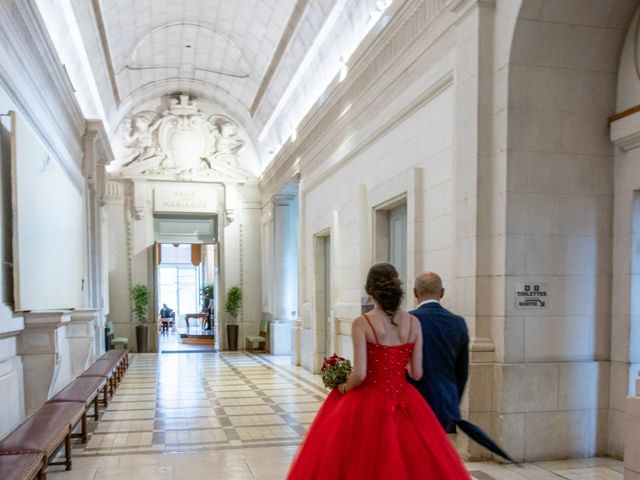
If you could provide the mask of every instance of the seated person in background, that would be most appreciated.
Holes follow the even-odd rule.
[[[161,331],[168,332],[169,325],[175,326],[175,311],[167,306],[167,304],[163,304],[163,306],[159,314],[159,319]]]

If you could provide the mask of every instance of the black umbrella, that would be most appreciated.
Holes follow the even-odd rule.
[[[464,420],[457,420],[453,422],[467,435],[474,441],[494,453],[511,462],[515,463],[509,455],[499,446],[478,426]]]

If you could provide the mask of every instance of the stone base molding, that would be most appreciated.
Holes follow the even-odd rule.
[[[629,396],[626,401],[625,424],[624,474],[624,480],[640,480],[640,395],[636,393],[637,395]],[[636,392],[640,391],[640,377],[636,381]]]

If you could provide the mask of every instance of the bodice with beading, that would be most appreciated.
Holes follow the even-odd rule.
[[[409,343],[393,346],[389,346],[376,343],[367,343],[367,373],[363,384],[379,388],[387,394],[393,397],[397,396],[407,384],[406,375],[406,367],[413,351],[414,343]]]

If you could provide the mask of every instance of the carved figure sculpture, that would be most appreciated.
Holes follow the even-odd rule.
[[[156,169],[160,166],[164,158],[164,156],[158,148],[154,138],[154,133],[158,126],[158,122],[153,123],[157,116],[154,112],[142,112],[134,116],[132,120],[125,123],[130,129],[125,139],[124,147],[132,151],[130,158],[122,165],[132,173],[141,173]]]
[[[222,173],[221,168],[231,177],[245,176],[237,161],[245,142],[237,137],[238,128],[231,120],[222,115],[212,115],[207,119],[198,108],[197,103],[186,95],[169,99],[169,107],[160,117],[154,112],[140,112],[129,121],[124,122],[123,146],[132,152],[126,158],[121,170],[122,174],[171,176],[177,178],[206,178],[218,176]]]

